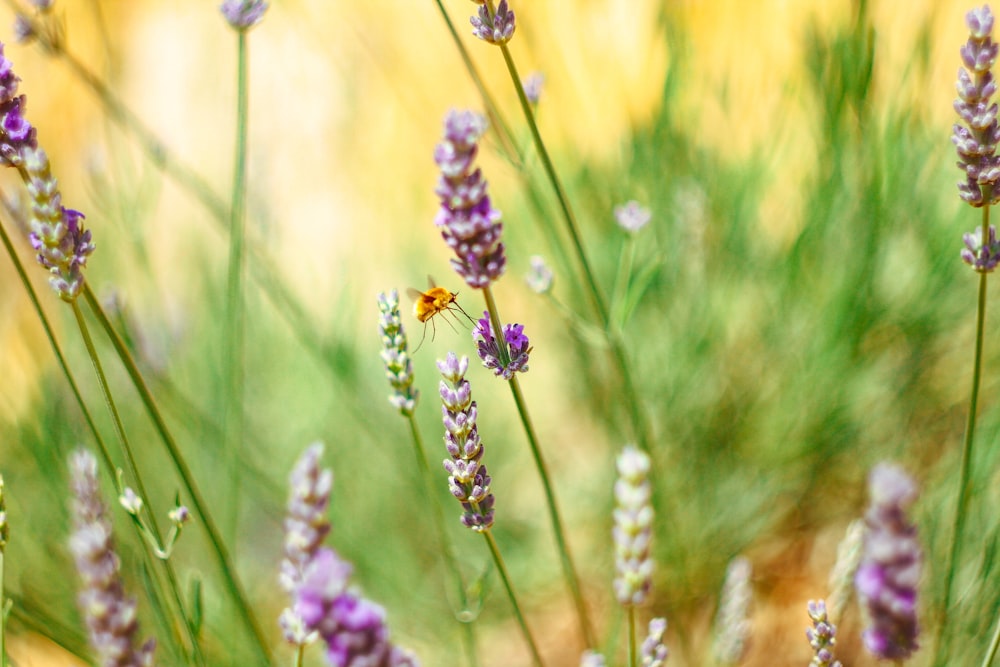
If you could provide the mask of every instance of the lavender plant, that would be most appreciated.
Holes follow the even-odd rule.
[[[997,121],[998,105],[993,100],[997,86],[992,72],[1000,47],[992,39],[994,16],[988,4],[968,12],[966,16],[969,38],[959,50],[964,68],[959,69],[956,87],[958,94],[954,107],[962,122],[954,125],[952,139],[959,157],[958,165],[966,179],[958,184],[959,196],[973,207],[983,209],[978,241],[969,235],[964,238],[966,246],[960,256],[979,273],[975,348],[969,409],[966,423],[957,501],[952,526],[951,546],[946,566],[945,590],[940,613],[941,620],[937,633],[935,665],[943,666],[948,650],[948,627],[955,574],[958,564],[970,493],[970,470],[975,432],[984,338],[987,276],[996,267],[996,232],[989,223],[990,206],[1000,201],[1000,191],[996,187],[1000,174],[1000,159],[995,152],[1000,137],[1000,126]]]
[[[917,498],[917,489],[913,480],[895,464],[883,463],[875,467],[869,475],[869,492],[871,504],[865,516],[864,550],[855,578],[857,592],[868,619],[868,627],[862,636],[869,651],[879,658],[901,661],[908,659],[918,647],[917,596],[923,558],[915,527],[907,517],[907,509]]]
[[[642,644],[640,654],[641,661],[640,664],[643,667],[663,667],[666,663],[669,653],[664,641],[664,635],[668,624],[664,618],[653,618],[649,623],[648,630],[648,634]]]
[[[468,369],[468,357],[459,357],[450,351],[444,360],[439,360],[437,365],[442,377],[439,392],[442,402],[442,416],[445,430],[444,443],[450,457],[442,462],[448,474],[449,491],[461,503],[463,510],[461,521],[464,526],[484,536],[500,574],[522,633],[536,665],[543,664],[535,641],[521,609],[513,584],[491,531],[495,517],[495,500],[490,487],[492,480],[482,462],[484,450],[477,426],[478,408],[471,396],[471,386],[464,376]]]
[[[841,662],[834,659],[833,648],[835,644],[836,626],[828,619],[825,602],[821,600],[815,601],[810,600],[807,607],[809,616],[814,626],[806,630],[806,636],[814,652],[814,656],[809,667],[842,667]]]
[[[70,543],[81,585],[78,601],[88,629],[91,646],[101,667],[152,667],[155,640],[150,640],[140,646],[136,645],[138,629],[136,601],[126,597],[120,575],[120,562],[113,545],[111,522],[100,496],[96,459],[86,450],[77,450],[70,459],[70,466],[74,531]]]
[[[505,248],[501,239],[502,225],[500,212],[493,207],[480,169],[474,166],[480,138],[487,128],[486,119],[471,111],[458,112],[453,110],[445,118],[443,139],[435,148],[434,158],[441,171],[436,191],[441,203],[434,223],[442,229],[442,237],[457,256],[451,260],[452,267],[472,288],[481,289],[487,309],[473,333],[479,355],[485,365],[508,382],[546,494],[546,500],[565,578],[575,605],[582,633],[588,647],[595,643],[579,581],[566,538],[549,475],[517,376],[517,371],[526,372],[530,345],[520,324],[503,326],[490,286],[503,274],[506,264]],[[494,332],[503,332],[504,342],[499,341]]]
[[[319,467],[323,446],[317,443],[307,448],[293,469],[289,481],[290,491],[285,528],[285,553],[279,578],[282,586],[292,596],[292,605],[283,611],[279,621],[287,641],[297,647],[296,665],[301,665],[304,647],[319,638],[325,642],[327,662],[334,667],[419,667],[415,656],[389,642],[384,609],[350,589],[349,582],[353,567],[332,549],[321,546],[331,527],[326,517],[333,478],[332,471]]]

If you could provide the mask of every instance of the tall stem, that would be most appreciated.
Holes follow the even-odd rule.
[[[524,638],[529,647],[535,667],[542,667],[543,662],[536,644],[519,604],[513,585],[506,568],[505,564],[491,531],[487,530],[482,531],[499,572]]]
[[[451,543],[447,536],[443,512],[434,492],[434,480],[427,460],[426,451],[415,417],[411,414],[407,416],[414,445],[415,453],[424,483],[427,500],[432,506],[433,517],[440,543],[440,547],[455,584],[456,594],[463,614],[469,609],[468,596],[462,575]],[[457,617],[461,624],[469,665],[473,667],[478,666],[478,659],[475,636],[472,624],[465,619]]]
[[[201,519],[228,591],[234,602],[239,615],[254,639],[262,664],[270,664],[270,656],[265,635],[250,605],[249,598],[238,576],[234,562],[230,555],[204,498],[184,457],[172,435],[146,383],[129,351],[106,315],[88,283],[84,284],[84,296],[116,351],[140,396],[142,402],[165,446],[172,462],[191,501],[194,512]]]
[[[637,663],[637,640],[636,633],[635,610],[634,605],[629,605],[626,612],[627,618],[628,648],[628,667],[636,667]]]
[[[582,634],[588,648],[596,645],[578,578],[564,531],[549,473],[541,451],[533,424],[516,374],[509,379],[509,384],[545,493],[547,507],[556,540],[563,573],[575,605]],[[506,342],[502,336],[499,314],[491,290],[488,286],[482,289],[502,362],[505,366],[510,362]]]
[[[969,409],[966,423],[959,484],[959,492],[953,520],[951,547],[946,565],[945,595],[940,612],[941,617],[936,638],[935,666],[944,667],[947,661],[949,638],[947,633],[955,576],[958,565],[962,536],[971,490],[970,484],[972,453],[975,432],[979,389],[980,385],[985,322],[987,287],[987,273],[980,274],[977,309],[976,335],[972,384]],[[990,205],[982,206],[982,247],[987,247],[989,227]]]
[[[995,629],[987,652],[980,667],[991,667],[994,659],[1000,646],[1000,617],[998,617]]]
[[[245,301],[244,292],[245,256],[245,230],[248,112],[247,31],[238,30],[238,41],[236,148],[230,215],[230,239],[227,290],[228,315],[225,321],[226,378],[227,382],[226,403],[225,454],[230,477],[229,512],[225,525],[229,530],[230,543],[235,551],[237,544],[241,483],[240,461],[243,441],[245,380],[244,355]]]

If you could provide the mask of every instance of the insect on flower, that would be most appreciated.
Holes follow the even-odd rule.
[[[436,315],[451,312],[453,317],[458,317],[454,314],[456,310],[466,317],[470,322],[474,322],[471,318],[457,302],[457,292],[453,293],[446,288],[435,285],[433,278],[428,275],[429,288],[422,292],[414,288],[408,288],[407,293],[414,301],[414,316],[425,325],[421,340],[414,352],[418,350],[424,341],[426,334],[426,324],[429,320],[432,325],[432,341],[436,333],[436,325],[433,319]]]

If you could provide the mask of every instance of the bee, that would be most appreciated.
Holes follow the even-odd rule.
[[[458,292],[452,292],[446,288],[435,285],[434,280],[428,275],[429,288],[422,292],[414,288],[408,288],[407,293],[414,301],[414,315],[418,321],[424,324],[424,330],[420,343],[414,351],[414,354],[420,348],[426,336],[426,325],[429,320],[432,326],[432,341],[436,333],[436,325],[433,319],[436,315],[451,312],[453,317],[457,317],[455,311],[459,312],[473,323],[472,319],[457,302]]]

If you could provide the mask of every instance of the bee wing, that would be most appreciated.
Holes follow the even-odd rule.
[[[406,289],[406,293],[409,298],[413,301],[418,302],[425,298],[425,294],[415,288],[411,287]]]
[[[431,289],[437,286],[435,281],[433,277],[432,277],[429,273],[427,277],[428,281],[428,287]]]

